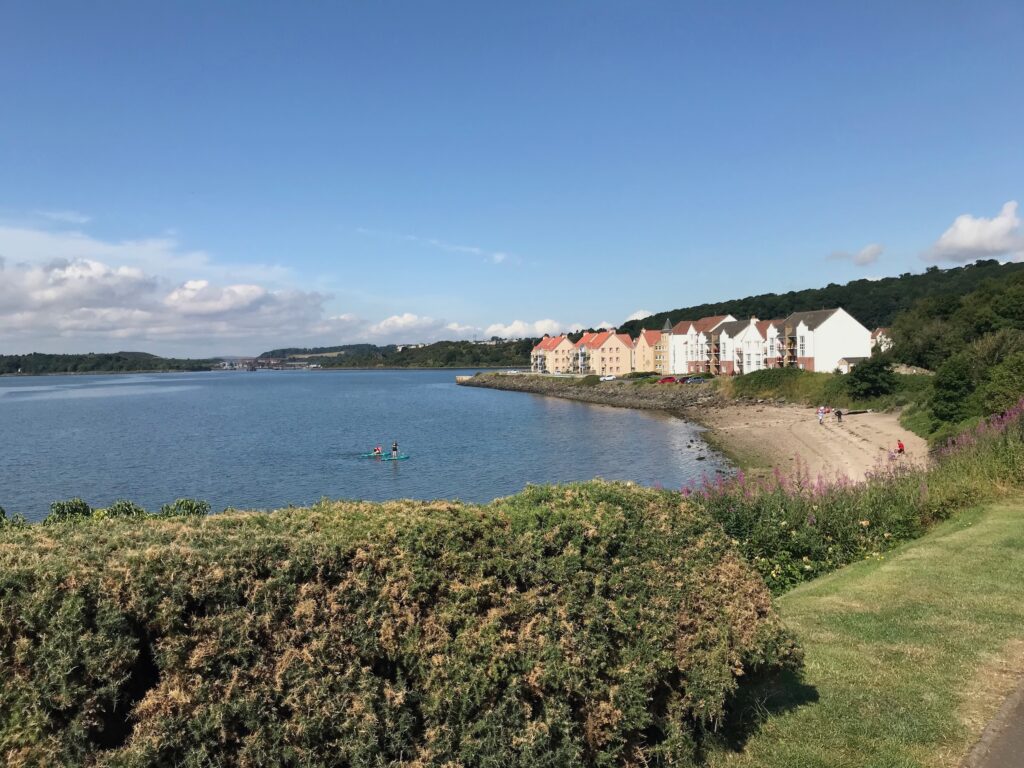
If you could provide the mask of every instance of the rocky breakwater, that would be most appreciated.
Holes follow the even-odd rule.
[[[724,402],[713,383],[697,384],[658,384],[640,380],[621,379],[612,381],[585,383],[583,378],[546,376],[522,374],[481,373],[471,377],[458,377],[457,384],[464,386],[471,386],[551,396],[591,403],[630,408],[666,411],[700,422],[700,411],[720,405]]]

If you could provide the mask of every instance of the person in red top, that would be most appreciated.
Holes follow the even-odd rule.
[[[905,447],[901,439],[898,439],[897,444],[897,453],[900,454],[904,454],[905,452]]]

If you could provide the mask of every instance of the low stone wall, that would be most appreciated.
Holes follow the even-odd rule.
[[[649,410],[669,411],[699,421],[699,409],[720,405],[724,403],[713,384],[642,384],[626,379],[598,383],[594,385],[584,385],[579,378],[545,376],[522,374],[483,373],[472,377],[457,377],[457,383],[461,385],[546,395],[590,403]]]

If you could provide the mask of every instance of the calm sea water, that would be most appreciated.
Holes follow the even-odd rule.
[[[454,498],[480,503],[521,490],[527,483],[555,483],[603,477],[678,488],[727,465],[700,440],[698,427],[665,415],[589,405],[538,396],[455,386],[456,371],[272,371],[103,376],[0,377],[0,506],[36,521],[46,515],[50,501],[80,496],[96,507],[125,497],[151,510],[180,496],[207,499],[215,508],[266,508],[308,504],[322,497],[381,500],[400,498]],[[356,455],[397,439],[410,460],[384,463]]]

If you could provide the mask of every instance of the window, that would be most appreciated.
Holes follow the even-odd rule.
[[[799,351],[798,355],[801,357],[806,357],[805,350],[805,336],[801,335],[799,338]]]
[[[752,357],[751,353],[748,352],[746,355],[746,365],[748,368],[751,367],[752,363]]]

